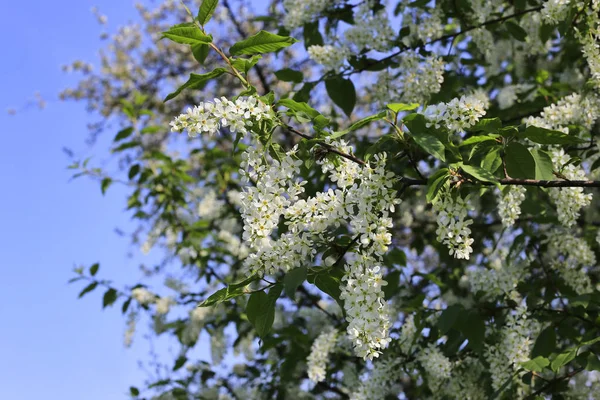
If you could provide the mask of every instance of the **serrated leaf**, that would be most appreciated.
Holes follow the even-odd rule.
[[[239,296],[245,293],[245,287],[252,282],[257,279],[256,275],[253,275],[238,283],[232,284],[224,288],[217,291],[210,296],[204,301],[199,304],[198,307],[206,307],[221,303],[228,300]]]
[[[243,73],[248,73],[252,67],[253,67],[262,59],[262,55],[255,55],[250,58],[236,58],[231,60],[232,64],[236,69],[245,72]],[[267,104],[270,104],[270,102],[262,101]]]
[[[200,6],[198,15],[196,19],[203,26],[210,20],[215,10],[219,0],[203,0],[201,6]]]
[[[461,143],[460,142],[460,147],[464,146],[468,146],[470,145],[488,141],[492,141],[496,142],[497,138],[496,136],[486,135],[481,135],[479,136],[474,136],[467,139]]]
[[[192,45],[203,44],[208,44],[212,42],[212,36],[204,34],[199,27],[194,24],[181,24],[172,27],[167,31],[163,33],[163,37],[171,40],[177,43],[184,44]]]
[[[416,109],[420,106],[419,105],[418,103],[409,103],[407,104],[403,103],[390,103],[392,104],[387,104],[387,108],[396,113],[406,111],[411,111]]]
[[[430,203],[434,202],[437,197],[439,192],[448,180],[449,179],[448,168],[444,168],[436,172],[436,173],[429,177],[428,182],[428,188],[426,196],[427,202]]]
[[[274,319],[276,301],[284,287],[280,284],[274,286],[270,289],[268,294],[263,291],[252,293],[247,304],[246,311],[248,319],[255,329],[258,335],[263,338],[270,332]]]
[[[298,267],[287,272],[284,278],[284,287],[286,295],[291,299],[294,300],[296,291],[301,284],[303,283],[307,276],[307,267]]]
[[[534,179],[535,177],[536,165],[532,155],[526,147],[519,143],[515,142],[511,142],[505,149],[505,155],[506,169],[508,174],[511,178]]]
[[[567,364],[573,360],[576,357],[577,353],[577,349],[569,349],[557,355],[551,363],[551,367],[554,372],[556,372],[563,366]]]
[[[192,45],[191,50],[192,48],[192,54],[196,61],[201,64],[205,64],[204,63],[209,53],[209,45],[205,44],[195,44],[197,45]]]
[[[303,76],[302,72],[294,70],[290,68],[284,68],[275,72],[275,75],[280,81],[299,83],[303,81]]]
[[[325,84],[327,92],[329,96],[335,104],[341,108],[347,116],[351,115],[356,103],[356,93],[354,85],[351,80],[338,77],[333,77],[335,78],[326,79]]]
[[[183,90],[188,89],[202,89],[207,83],[207,82],[224,74],[227,70],[223,68],[217,68],[209,73],[203,74],[197,74],[191,73],[188,81],[178,88],[178,89],[167,96],[164,101],[168,101],[180,94]]]
[[[502,160],[500,156],[501,146],[495,146],[490,148],[488,153],[485,155],[481,161],[480,166],[484,169],[491,172],[491,173],[495,173],[502,163]]]
[[[536,167],[535,170],[535,179],[540,180],[553,180],[554,178],[553,171],[554,169],[551,157],[548,153],[542,150],[538,149],[531,149],[530,152],[534,159]]]
[[[483,131],[487,133],[495,133],[502,128],[502,121],[498,118],[486,118],[479,120],[472,128],[468,129],[473,132]]]
[[[523,133],[523,136],[536,143],[548,145],[558,145],[575,144],[584,143],[585,141],[575,136],[569,135],[559,131],[551,130],[530,125],[525,130]]]
[[[113,304],[117,299],[118,295],[116,290],[112,288],[109,288],[105,293],[103,297],[103,308]]]
[[[247,39],[235,43],[230,49],[230,55],[241,55],[245,54],[249,55],[254,54],[261,54],[278,51],[279,50],[289,46],[297,42],[297,40],[291,37],[278,35],[265,31],[261,31]]]
[[[417,114],[411,114],[406,117],[403,120],[410,133],[417,144],[428,153],[441,160],[446,162],[444,144],[434,135],[432,133],[428,132],[423,115]]]
[[[546,358],[541,356],[539,356],[524,362],[519,363],[526,371],[542,372],[544,368],[550,365],[550,361]]]
[[[469,165],[462,165],[461,168],[465,172],[478,180],[485,182],[489,182],[496,183],[498,182],[496,177],[492,173],[485,169],[477,166]]]
[[[134,127],[128,127],[119,131],[115,137],[113,141],[119,141],[128,137],[134,132]]]

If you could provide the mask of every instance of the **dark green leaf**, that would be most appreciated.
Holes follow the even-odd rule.
[[[573,360],[576,356],[577,354],[577,350],[576,348],[574,349],[570,349],[563,352],[557,355],[551,363],[551,367],[554,372],[556,372],[563,366],[567,364]]]
[[[97,287],[98,283],[96,282],[92,282],[81,291],[78,297],[80,298],[84,296],[86,294],[92,291]]]
[[[197,21],[203,26],[210,20],[215,10],[219,0],[203,0],[199,10],[198,16],[197,17]]]
[[[177,371],[179,369],[184,366],[187,361],[187,357],[183,356],[179,356],[181,357],[178,357],[174,365],[173,370],[173,371]]]
[[[135,387],[132,386],[128,389],[130,389],[130,394],[133,396],[138,396],[140,392],[138,391],[140,390]]]
[[[356,93],[354,85],[351,80],[339,77],[335,77],[326,80],[325,83],[326,89],[329,96],[335,104],[341,108],[347,116],[351,115],[356,103]]]
[[[246,311],[248,319],[253,326],[260,337],[263,338],[270,332],[274,319],[275,311],[275,303],[282,290],[282,285],[278,284],[271,288],[268,295],[263,291],[252,293],[247,304]]]
[[[303,76],[302,72],[298,71],[289,68],[285,68],[275,72],[276,77],[281,81],[298,83],[302,82],[303,78]]]
[[[314,21],[316,22],[305,24],[303,32],[304,40],[304,45],[306,49],[313,45],[323,45],[324,43],[323,38],[319,30],[319,25],[318,21]]]
[[[465,335],[469,342],[469,347],[470,347],[477,352],[482,352],[485,335],[485,324],[482,318],[475,312],[470,312],[467,317],[465,323],[461,324],[459,330]]]
[[[534,126],[529,126],[524,130],[523,136],[536,143],[550,145],[556,144],[557,145],[573,144],[584,143],[585,141],[575,136],[569,135],[559,131],[551,130]]]
[[[442,335],[446,334],[449,330],[453,328],[459,317],[462,312],[464,312],[464,308],[459,305],[452,305],[445,309],[441,314],[437,322],[437,326],[440,331]]]
[[[472,128],[468,129],[473,132],[483,131],[487,133],[495,133],[502,128],[502,121],[498,118],[487,118],[479,120]]]
[[[168,101],[172,99],[178,95],[185,89],[202,89],[207,83],[207,82],[224,74],[227,70],[223,68],[217,68],[209,73],[203,74],[190,74],[190,77],[187,82],[166,97],[164,101]]]
[[[208,44],[212,42],[212,36],[204,34],[195,24],[181,24],[170,28],[169,31],[163,32],[163,36],[177,43],[184,44],[192,45],[203,44]]]
[[[505,22],[505,25],[508,31],[513,37],[519,41],[523,42],[525,41],[527,36],[527,32],[520,26],[516,23],[510,20]]]
[[[140,169],[140,165],[138,164],[134,164],[134,165],[130,167],[128,174],[128,178],[131,180],[132,179],[139,173]]]
[[[285,292],[288,297],[293,300],[295,299],[295,293],[299,286],[303,283],[307,276],[307,267],[300,267],[291,270],[287,272],[284,278],[284,286]]]
[[[95,276],[99,269],[99,263],[94,263],[89,269],[90,274],[91,276]]]
[[[432,133],[428,132],[423,115],[417,114],[410,114],[403,119],[406,126],[407,127],[416,143],[424,150],[428,153],[445,162],[445,148],[443,143]]]
[[[106,194],[105,193],[108,188],[112,183],[112,179],[108,177],[106,177],[102,179],[101,184],[101,190],[102,194]]]
[[[527,148],[521,144],[516,142],[511,142],[505,149],[505,154],[506,170],[510,178],[534,179],[535,177],[536,166],[535,161]]]
[[[116,300],[118,296],[116,289],[110,288],[105,293],[103,297],[103,308],[113,304]]]
[[[590,353],[587,358],[585,369],[589,371],[600,371],[600,360],[599,360],[597,355],[595,354]]]
[[[492,173],[485,169],[477,166],[467,165],[462,165],[461,168],[465,172],[480,181],[487,182],[497,183],[497,179]]]
[[[134,132],[134,127],[127,127],[118,132],[114,139],[114,141],[119,141],[128,137]]]
[[[531,354],[532,357],[542,356],[547,357],[556,350],[556,334],[553,326],[549,326],[541,332],[536,340],[533,348]]]
[[[550,363],[548,359],[544,357],[540,356],[539,356],[530,360],[523,362],[520,363],[523,368],[528,371],[541,372],[542,372],[544,368],[551,364]]]
[[[123,303],[122,308],[122,312],[124,315],[127,311],[131,303],[132,299],[133,298],[129,298]]]
[[[531,154],[534,159],[536,167],[535,172],[535,179],[540,180],[553,180],[554,176],[552,171],[554,170],[552,161],[550,155],[546,152],[542,150],[538,149],[531,149]]]
[[[482,159],[480,164],[482,168],[493,173],[495,173],[502,163],[502,160],[500,156],[501,146],[495,146],[491,147],[488,147],[489,151]]]
[[[192,46],[192,56],[199,62],[197,63],[204,64],[209,52],[209,46],[206,44],[197,44]]]
[[[297,42],[297,40],[288,36],[282,36],[263,31],[261,31],[247,39],[235,43],[230,49],[230,55],[255,54],[262,54],[276,51],[289,46]]]

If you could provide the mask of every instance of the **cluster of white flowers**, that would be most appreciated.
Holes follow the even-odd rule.
[[[410,51],[403,55],[400,64],[400,69],[402,73],[398,80],[399,84],[398,90],[401,93],[400,98],[402,102],[409,102],[422,103],[429,99],[431,95],[439,92],[444,79],[444,69],[445,65],[441,58],[434,56],[430,56],[423,59],[414,51]]]
[[[331,329],[323,332],[316,338],[311,347],[311,352],[307,359],[308,375],[310,380],[316,383],[324,380],[325,378],[326,370],[329,359],[329,355],[334,348],[337,341],[337,330]]]
[[[283,25],[289,30],[292,30],[314,20],[324,11],[329,7],[334,6],[337,1],[333,0],[305,0],[301,1],[293,0],[284,0],[283,5],[286,11],[284,15]]]
[[[421,365],[425,371],[428,381],[429,386],[434,393],[443,383],[446,379],[450,378],[452,369],[452,364],[448,358],[442,354],[439,348],[433,344],[429,344],[427,348],[422,349],[417,355],[416,359]]]
[[[137,287],[132,290],[132,296],[138,303],[142,305],[146,305],[154,303],[156,300],[156,295],[146,289],[142,287]]]
[[[128,314],[127,323],[127,328],[125,332],[124,339],[124,343],[125,347],[130,347],[132,343],[136,328],[136,313],[132,311]]]
[[[528,360],[532,344],[531,337],[537,329],[537,324],[527,318],[527,309],[524,305],[519,307],[512,313],[508,314],[504,327],[500,331],[500,340],[496,346],[486,346],[484,356],[490,366],[490,374],[492,378],[492,386],[495,391],[500,390],[506,382],[510,380],[514,373],[519,368],[519,363]]]
[[[211,220],[215,219],[219,217],[222,211],[225,204],[223,200],[217,198],[217,193],[212,189],[207,191],[198,204],[198,216],[202,218]]]
[[[219,328],[211,333],[210,341],[211,347],[211,359],[213,365],[218,365],[222,363],[227,350],[228,340],[223,328]]]
[[[255,97],[240,97],[234,102],[223,97],[219,99],[214,98],[214,102],[202,102],[198,105],[192,108],[188,108],[186,113],[179,116],[173,121],[170,124],[172,131],[177,132],[187,131],[190,136],[195,136],[202,133],[213,135],[217,133],[221,127],[226,127],[233,133],[238,132],[244,134],[248,132],[249,128],[259,121],[272,118],[271,108],[263,103]]]
[[[473,250],[471,246],[474,240],[470,237],[471,231],[469,227],[474,221],[468,217],[468,204],[460,197],[453,198],[452,193],[443,193],[433,205],[434,211],[438,214],[436,219],[438,226],[436,232],[438,241],[448,246],[450,255],[454,255],[456,259],[469,259]]]
[[[534,86],[527,84],[517,84],[515,85],[508,85],[500,89],[496,97],[496,100],[500,109],[506,109],[512,107],[519,98],[521,94],[531,89]]]
[[[335,71],[336,72],[343,66],[345,61],[349,54],[347,49],[343,46],[323,45],[312,45],[307,50],[310,58],[317,63],[323,66],[325,70]]]
[[[410,30],[410,35],[403,37],[402,41],[404,45],[409,46],[419,41],[427,43],[442,36],[444,32],[444,25],[441,16],[441,11],[438,7],[425,10],[417,7],[413,8],[407,8],[403,20],[408,21],[408,26]]]
[[[484,297],[488,299],[494,299],[501,296],[505,296],[513,300],[519,300],[520,296],[516,290],[517,285],[525,279],[528,275],[528,262],[507,262],[507,250],[493,252],[489,257],[489,269],[479,267],[467,271],[467,276],[472,292],[476,293],[480,291],[484,293]]]
[[[546,258],[552,268],[556,269],[567,284],[579,293],[585,293],[590,291],[592,287],[591,282],[586,272],[586,267],[592,267],[596,265],[596,257],[594,252],[588,243],[583,238],[577,237],[566,231],[557,229],[549,233],[547,241],[548,247]]]
[[[417,338],[417,327],[416,327],[413,314],[409,314],[405,319],[402,326],[399,341],[400,347],[402,351],[405,355],[409,355],[414,344]]]
[[[436,105],[429,105],[424,111],[425,118],[428,120],[427,127],[434,126],[437,128],[445,127],[452,132],[457,133],[461,132],[477,123],[482,116],[486,114],[485,103],[479,96],[471,95],[453,99],[447,103],[440,103]]]
[[[452,370],[452,375],[445,385],[439,389],[439,396],[436,398],[446,398],[476,400],[485,400],[490,397],[486,393],[485,386],[481,384],[484,379],[485,368],[481,363],[478,358],[468,356],[463,359],[456,360]]]
[[[596,88],[600,87],[600,15],[600,2],[595,1],[590,4],[590,9],[586,10],[587,16],[587,20],[589,31],[585,34],[579,31],[576,31],[576,35],[582,46],[582,52],[588,63],[588,65],[592,78],[595,82]]]
[[[162,315],[166,314],[169,312],[170,308],[174,303],[175,305],[175,301],[173,298],[169,297],[162,297],[157,300],[156,301],[156,313]]]
[[[585,96],[575,93],[573,93],[550,105],[544,108],[539,117],[529,117],[524,120],[527,126],[531,125],[543,128],[563,131],[565,133],[569,133],[568,125],[575,124],[581,125],[587,129],[591,129],[594,123],[600,116],[600,97],[593,94],[589,94]]]
[[[350,400],[361,400],[384,399],[388,394],[397,393],[398,391],[394,384],[400,375],[399,370],[401,360],[396,359],[394,360],[381,360],[374,364],[373,368],[368,376],[363,380],[361,382],[356,390],[350,394]]]
[[[580,187],[567,187],[563,188],[549,188],[549,196],[556,205],[557,209],[558,219],[564,226],[569,227],[574,225],[580,214],[580,210],[590,204],[592,199],[592,193],[588,194],[584,193],[584,188]],[[584,171],[581,167],[569,162],[572,158],[562,149],[552,149],[551,154],[552,161],[555,170],[560,172],[567,180],[585,180],[586,176]]]
[[[394,31],[392,28],[385,8],[381,9],[374,13],[372,12],[373,0],[368,0],[359,5],[354,15],[354,25],[345,31],[345,39],[356,46],[359,51],[366,48],[384,52],[390,50],[393,44],[392,39],[394,36]]]
[[[541,13],[543,18],[545,22],[553,24],[557,24],[567,17],[568,13],[568,9],[572,3],[570,0],[550,0],[544,3]]]
[[[512,226],[521,213],[521,209],[520,206],[525,198],[526,188],[521,186],[513,185],[508,188],[504,193],[500,192],[498,199],[498,213],[500,216],[502,221],[502,225],[507,228]]]

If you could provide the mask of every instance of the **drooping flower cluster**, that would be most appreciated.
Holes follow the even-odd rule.
[[[468,205],[460,196],[455,198],[449,193],[443,193],[433,205],[434,211],[438,214],[436,219],[438,226],[436,232],[438,241],[448,246],[450,255],[454,255],[456,259],[469,259],[473,250],[471,246],[474,240],[470,237],[471,231],[469,227],[474,221],[468,217]]]
[[[323,66],[325,70],[337,72],[344,64],[345,61],[349,54],[346,48],[342,46],[324,45],[312,45],[307,50],[310,58],[317,63]]]
[[[479,119],[486,113],[485,108],[485,104],[478,96],[472,95],[452,99],[449,103],[440,103],[436,105],[429,105],[424,111],[425,118],[428,120],[427,127],[434,126],[437,128],[444,127],[454,133],[459,133],[476,124]]]
[[[405,355],[409,355],[417,338],[417,327],[416,327],[413,314],[411,314],[406,317],[402,326],[399,341],[400,347],[402,351]]]
[[[286,28],[290,30],[300,27],[306,23],[313,21],[316,18],[329,7],[335,5],[336,1],[332,0],[305,0],[301,1],[293,0],[284,0],[283,4],[285,11],[283,23]]]
[[[142,287],[137,287],[132,290],[132,298],[133,298],[141,305],[147,305],[155,302],[156,300],[156,295],[146,289]]]
[[[581,125],[587,129],[591,129],[594,123],[600,116],[600,99],[597,95],[590,94],[583,96],[577,93],[573,93],[544,108],[539,117],[529,117],[524,120],[527,126],[531,125],[543,128],[563,131],[565,133],[569,133],[568,125],[575,124]]]
[[[398,379],[401,360],[398,359],[390,360],[385,359],[374,363],[373,368],[368,376],[363,380],[361,382],[357,389],[350,395],[350,400],[360,400],[383,399],[388,395],[398,391],[395,387],[394,382]]]
[[[389,50],[392,46],[392,40],[394,33],[385,9],[381,9],[375,12],[372,12],[374,0],[368,0],[359,5],[354,15],[354,25],[345,31],[345,39],[356,46],[359,51],[366,48],[383,52]]]
[[[584,193],[584,188],[580,187],[566,187],[564,188],[549,188],[549,195],[556,205],[557,209],[558,219],[564,226],[569,227],[574,225],[579,217],[581,209],[589,205],[592,199],[592,194],[588,194]],[[586,180],[586,175],[582,168],[570,162],[571,157],[565,153],[563,149],[553,149],[551,153],[552,162],[555,170],[560,172],[567,180]]]
[[[405,46],[410,46],[419,41],[427,43],[442,36],[444,32],[444,25],[442,19],[440,10],[437,8],[429,8],[425,10],[420,8],[407,8],[403,20],[407,20],[407,25],[410,30],[410,35],[404,36],[401,40]]]
[[[485,298],[492,300],[501,297],[505,297],[517,301],[520,297],[516,291],[517,285],[525,279],[528,275],[528,264],[524,261],[507,261],[508,252],[505,250],[498,250],[489,256],[489,269],[480,267],[467,271],[467,275],[472,293],[483,292]]]
[[[504,194],[500,193],[498,197],[498,214],[501,216],[502,224],[506,229],[512,226],[521,213],[521,209],[520,206],[525,198],[526,191],[525,187],[515,185],[509,187]]]
[[[429,56],[424,59],[418,56],[416,52],[410,51],[405,54],[402,58],[400,67],[402,74],[399,80],[399,91],[402,93],[400,99],[405,102],[423,103],[433,94],[438,93],[444,80],[443,74],[445,65],[441,58],[433,56]]]
[[[528,319],[526,306],[519,306],[515,311],[508,314],[504,327],[499,332],[500,339],[497,345],[486,346],[484,356],[490,366],[490,374],[492,378],[492,386],[495,391],[500,390],[507,381],[509,381],[519,367],[519,363],[528,360],[530,351],[533,343],[531,339],[538,327],[533,321]]]
[[[547,23],[556,24],[560,22],[567,17],[568,13],[568,9],[571,5],[572,2],[569,0],[550,0],[544,3],[541,13],[543,18]]]
[[[220,99],[214,99],[214,102],[202,102],[198,105],[187,109],[186,113],[179,116],[170,124],[173,132],[178,132],[187,131],[190,137],[196,136],[204,133],[209,135],[213,135],[217,133],[221,127],[227,127],[231,133],[237,133],[246,134],[250,128],[257,122],[263,120],[272,118],[271,110],[269,106],[263,103],[255,97],[240,97],[234,102],[224,97]]]
[[[592,285],[589,277],[586,272],[586,268],[596,266],[596,257],[594,252],[589,245],[583,238],[577,237],[570,233],[557,229],[550,233],[547,240],[548,250],[546,255],[547,261],[551,267],[557,270],[567,285],[571,287],[577,292],[583,294],[591,291]]]
[[[310,380],[316,383],[324,380],[325,378],[326,370],[329,359],[329,355],[334,348],[337,340],[337,330],[330,329],[321,333],[314,341],[311,347],[311,352],[307,359],[308,375]]]
[[[500,109],[506,109],[512,107],[517,101],[520,97],[521,94],[529,90],[534,86],[526,84],[518,84],[516,85],[508,85],[500,89],[496,97],[496,100]]]
[[[433,344],[429,344],[429,346],[421,350],[417,355],[416,359],[421,365],[425,371],[431,390],[435,392],[451,375],[452,368],[452,364],[448,358],[444,356],[439,348]]]

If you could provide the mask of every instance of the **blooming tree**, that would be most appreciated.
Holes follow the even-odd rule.
[[[131,397],[165,399],[385,399],[491,399],[596,398],[600,390],[600,273],[595,256],[600,250],[600,230],[594,188],[599,187],[600,149],[597,145],[600,111],[600,1],[481,1],[287,0],[271,2],[267,15],[255,16],[247,3],[207,0],[186,5],[169,0],[153,11],[139,5],[145,27],[124,27],[113,37],[99,74],[80,62],[76,67],[88,75],[77,88],[65,91],[64,97],[83,99],[103,116],[94,134],[108,130],[110,123],[122,124],[112,147],[122,169],[114,175],[75,160],[77,174],[99,178],[103,192],[119,182],[132,189],[126,205],[141,226],[132,239],[144,252],[161,251],[163,262],[142,272],[149,279],[119,287],[102,277],[99,264],[77,269],[73,281],[85,283],[80,296],[104,286],[103,307],[119,302],[127,320],[125,343],[131,345],[139,321],[149,321],[152,334],[170,337],[180,350],[174,359],[164,358],[146,387],[130,387]],[[202,337],[210,338],[210,363],[197,353]]]

